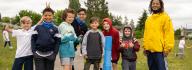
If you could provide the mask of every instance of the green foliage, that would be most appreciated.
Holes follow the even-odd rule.
[[[18,15],[19,16],[15,16],[17,17],[17,22],[19,18],[19,21],[21,17],[22,18],[24,16],[28,16],[32,19],[33,23],[33,25],[39,23],[37,22],[41,19],[41,15],[38,13],[28,10],[21,10]]]
[[[139,30],[136,30],[135,33],[135,37],[138,39],[142,38],[143,35],[142,34],[143,32]]]
[[[81,5],[80,6],[79,0],[69,0],[69,4],[68,8],[69,8],[73,9],[77,12]]]
[[[144,27],[145,27],[145,22],[147,18],[149,16],[147,15],[147,11],[145,9],[141,17],[140,17],[137,26],[136,26],[136,31],[138,35],[138,37],[141,37],[142,39],[143,35],[144,35]],[[138,33],[141,32],[141,33]],[[141,35],[141,36],[140,36]]]
[[[9,17],[2,17],[1,21],[6,23],[10,23],[10,19],[12,18]]]
[[[61,17],[62,17],[62,14],[64,10],[57,10],[54,15],[54,19],[56,19],[54,21],[56,25],[58,25],[63,21]]]
[[[87,0],[87,4],[86,2],[85,4],[88,9],[87,10],[87,18],[90,18],[94,16],[95,18],[95,16],[98,17],[102,20],[104,18],[109,17],[108,8],[107,4],[109,3],[105,2],[105,0]],[[90,19],[86,20],[89,21],[89,20]]]
[[[179,39],[181,34],[181,29],[176,29],[178,30],[175,30],[174,36],[175,34],[175,39]]]

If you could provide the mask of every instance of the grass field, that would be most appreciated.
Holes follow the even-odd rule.
[[[185,55],[184,59],[180,59],[175,57],[175,53],[177,52],[178,40],[176,40],[176,42],[175,46],[173,50],[169,55],[167,59],[168,61],[169,70],[192,70],[192,65],[189,64],[192,64],[192,48],[185,48]],[[14,48],[12,49],[7,48],[9,47],[4,48],[3,46],[4,42],[2,36],[2,32],[0,31],[1,32],[0,37],[0,70],[11,70],[12,64],[14,59],[16,47],[16,41],[14,37],[13,39],[10,35],[11,39],[11,42]],[[146,62],[146,58],[143,54],[142,52],[143,50],[142,47],[138,53],[137,68],[137,70],[148,70],[147,64]],[[192,41],[187,40],[186,43],[187,41],[186,45],[187,43],[187,47],[192,46]],[[119,69],[121,70],[121,59],[119,62]],[[142,44],[141,41],[140,43]],[[1,26],[0,28],[1,30]]]

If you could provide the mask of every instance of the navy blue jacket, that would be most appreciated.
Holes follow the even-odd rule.
[[[57,37],[54,35],[58,34],[58,28],[56,27],[55,26],[50,29],[47,28],[41,25],[39,25],[33,30],[37,31],[37,34],[33,34],[32,37],[31,41],[32,45],[31,44],[32,48],[32,52],[39,51],[43,52],[52,51],[56,54],[58,53],[59,46],[60,40],[61,39]]]

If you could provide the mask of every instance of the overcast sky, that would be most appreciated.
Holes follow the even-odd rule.
[[[7,16],[12,17],[16,15],[21,10],[26,9],[34,11],[40,13],[45,7],[46,2],[50,2],[51,3],[51,7],[55,10],[63,9],[67,8],[69,3],[68,0],[0,0],[0,12],[2,15],[3,16]],[[187,28],[192,28],[192,8],[189,7],[192,7],[192,0],[164,0],[165,7],[165,11],[169,14],[171,18],[175,29],[176,29],[182,26],[186,27],[187,25]],[[150,0],[105,0],[108,1],[109,11],[115,15],[122,16],[122,17],[127,16],[129,20],[133,18],[135,22],[139,21],[137,19],[141,16],[144,9],[148,9],[149,4]],[[83,2],[87,0],[80,0],[80,2],[82,5],[82,7],[85,7]]]

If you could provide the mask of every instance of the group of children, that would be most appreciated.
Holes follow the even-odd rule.
[[[35,70],[54,70],[54,64],[56,57],[56,56],[59,51],[60,60],[62,67],[63,65],[64,70],[74,70],[73,65],[74,65],[75,51],[76,46],[80,43],[81,48],[83,57],[86,61],[84,65],[84,70],[89,70],[91,64],[94,64],[94,70],[99,70],[101,66],[100,67],[101,60],[103,56],[103,51],[106,51],[103,49],[105,46],[105,36],[111,36],[112,38],[112,59],[111,61],[113,66],[113,70],[117,70],[117,65],[121,52],[122,60],[122,69],[125,70],[135,70],[136,68],[136,60],[137,58],[136,53],[139,49],[140,46],[136,39],[135,39],[133,35],[133,31],[132,27],[128,26],[124,27],[122,40],[120,43],[120,40],[119,31],[115,29],[112,25],[112,23],[111,19],[107,18],[103,19],[103,21],[101,25],[103,26],[103,30],[102,31],[98,29],[99,24],[100,25],[98,17],[94,17],[90,18],[89,27],[90,25],[89,31],[84,21],[81,21],[83,17],[85,21],[85,16],[81,16],[86,14],[86,10],[84,9],[80,11],[78,11],[78,16],[79,17],[75,18],[75,11],[72,9],[65,9],[62,15],[62,19],[64,20],[58,27],[54,25],[53,18],[54,12],[50,7],[46,7],[43,11],[42,19],[35,25],[31,27],[32,23],[32,21],[30,17],[26,16],[22,17],[20,21],[20,24],[22,29],[16,29],[18,30],[11,29],[8,25],[5,27],[5,31],[12,32],[12,36],[15,36],[17,40],[17,48],[14,63],[12,69],[13,70],[22,70],[24,64],[24,70],[33,70],[33,62],[34,60]],[[79,25],[81,26],[77,26],[77,24]],[[76,22],[76,24],[73,23]],[[82,29],[80,28],[83,27]]]

